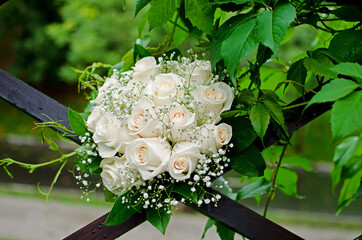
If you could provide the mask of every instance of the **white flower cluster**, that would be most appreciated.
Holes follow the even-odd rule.
[[[168,177],[167,182],[187,181],[191,185],[204,181],[210,187],[210,177],[219,176],[222,172],[222,162],[229,161],[225,155],[225,146],[229,144],[232,134],[232,127],[224,123],[218,124],[221,119],[220,114],[230,109],[234,96],[233,89],[223,82],[218,82],[218,77],[212,75],[210,61],[192,60],[188,58],[180,58],[176,61],[163,58],[159,58],[159,63],[152,57],[147,57],[138,61],[132,71],[121,73],[115,72],[112,77],[107,78],[103,86],[98,89],[98,97],[92,101],[95,105],[87,121],[87,126],[97,147],[99,154],[103,159],[100,166],[102,170],[101,176],[105,187],[118,196],[134,186],[147,186],[146,181]],[[144,190],[143,199],[148,199],[148,193]],[[175,203],[172,198],[170,202]],[[146,200],[145,205],[150,202]]]

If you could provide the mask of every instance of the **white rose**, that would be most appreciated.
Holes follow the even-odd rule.
[[[229,125],[225,123],[221,123],[214,128],[215,136],[215,144],[217,148],[220,148],[225,145],[229,143],[232,137],[232,127]]]
[[[178,98],[182,97],[184,92],[183,84],[185,80],[180,76],[173,73],[169,73],[165,74],[160,74],[155,77],[155,81],[153,83],[153,97],[154,101],[157,106],[168,106]]]
[[[95,130],[93,137],[94,142],[98,145],[98,149],[99,153],[102,158],[112,157],[118,152],[124,153],[125,148],[128,143],[137,138],[137,136],[130,135],[129,129],[125,126],[121,126],[121,122],[114,117],[109,113],[105,113],[102,118],[98,121],[96,125]]]
[[[200,128],[199,137],[201,152],[204,153],[208,152],[217,153],[217,150],[230,142],[232,135],[232,127],[226,123],[222,123],[216,126],[212,124],[208,124],[204,125]]]
[[[177,180],[184,180],[190,178],[191,173],[195,171],[197,165],[200,159],[205,157],[200,153],[200,149],[198,145],[193,143],[187,142],[180,142],[175,145],[171,154],[171,158],[168,163],[168,171],[173,178]]]
[[[142,138],[132,141],[126,148],[126,153],[125,153],[127,161],[139,171],[141,175],[144,180],[149,180],[164,172],[166,170],[167,164],[170,158],[171,151],[171,147],[168,142],[161,142],[159,138]]]
[[[209,82],[210,79],[212,75],[211,72],[211,65],[210,61],[204,61],[196,60],[189,65],[189,69],[190,73],[188,75],[187,80],[191,80],[191,83],[196,84],[203,84]]]
[[[94,107],[92,110],[91,114],[88,117],[87,122],[87,126],[88,130],[94,133],[95,129],[97,123],[103,115],[104,113],[103,109],[100,107]]]
[[[215,125],[211,124],[206,124],[200,127],[200,131],[198,133],[198,139],[200,144],[201,152],[204,153],[210,152],[215,153],[217,153],[217,148],[215,142],[216,135],[215,134]]]
[[[107,92],[111,91],[112,88],[121,88],[121,86],[117,79],[116,79],[113,77],[106,79],[104,84],[103,85],[103,86],[98,89],[98,94],[96,98],[97,99],[92,100],[91,103],[95,103],[95,104],[99,105],[105,97],[107,93]]]
[[[173,142],[177,142],[186,140],[186,139],[190,138],[190,130],[194,125],[195,127],[195,113],[190,112],[184,105],[175,105],[177,106],[171,108],[169,114],[169,121],[170,131],[173,141]]]
[[[150,81],[151,80],[151,76],[154,76],[157,72],[157,68],[156,61],[154,57],[146,57],[144,58],[143,58],[137,62],[136,63],[134,69],[133,79],[135,79],[141,82],[146,83]]]
[[[138,102],[134,104],[131,113],[131,115],[128,120],[128,127],[134,135],[138,135],[145,138],[156,137],[160,135],[160,131],[162,127],[162,125],[160,121],[155,118],[157,118],[154,107],[155,107],[154,103],[150,99],[143,97]]]
[[[102,179],[103,183],[104,186],[110,191],[116,195],[120,195],[127,190],[131,186],[129,181],[127,181],[126,163],[126,159],[124,155],[120,158],[121,157],[116,157],[106,158],[101,161],[100,166],[102,169],[102,171],[100,175]]]
[[[215,123],[218,123],[221,119],[220,114],[224,111],[230,110],[234,96],[232,89],[226,84],[222,82],[218,82],[209,86],[201,86],[197,87],[193,93],[194,96],[201,104],[206,110],[212,112],[214,115]]]

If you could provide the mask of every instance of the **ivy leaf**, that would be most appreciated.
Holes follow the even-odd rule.
[[[122,203],[122,198],[125,197],[127,198],[129,195],[129,191],[127,191],[127,192],[119,196],[116,200],[104,224],[107,225],[117,225],[122,223],[130,218],[136,211],[128,204]]]
[[[148,4],[152,1],[150,0],[136,0],[135,16],[134,14],[135,18],[139,12]]]
[[[235,232],[229,228],[225,226],[225,225],[218,221],[215,222],[216,230],[221,240],[234,240]]]
[[[283,164],[289,164],[296,167],[301,167],[306,171],[310,172],[314,172],[313,168],[312,168],[308,159],[301,157],[297,156],[293,156],[291,157],[284,157],[283,160]]]
[[[247,21],[240,24],[235,28],[227,39],[222,43],[221,50],[221,55],[224,60],[226,67],[230,74],[231,79],[235,87],[236,85],[236,80],[237,68],[239,64],[239,61],[253,51],[258,45],[257,33],[256,28],[256,20],[257,19],[253,18]]]
[[[345,30],[335,35],[331,41],[329,46],[328,51],[337,58],[340,60],[337,62],[357,62],[361,64],[362,64],[362,53],[361,38],[362,30]]]
[[[159,27],[166,23],[173,15],[177,8],[179,8],[180,4],[180,0],[152,0],[150,9],[148,13],[149,25],[150,30],[155,29],[153,28]]]
[[[287,195],[296,197],[300,197],[297,193],[297,183],[298,177],[297,173],[290,169],[285,167],[280,167],[277,178],[277,183],[281,191]]]
[[[332,133],[334,138],[337,139],[344,137],[362,128],[362,91],[356,91],[346,97],[335,102],[332,107],[331,116]]]
[[[270,48],[276,56],[279,49],[281,43],[291,22],[293,22],[296,17],[296,12],[294,7],[290,4],[279,4],[271,11],[266,10],[259,14],[257,18],[257,29],[259,34],[260,42],[264,45]]]
[[[291,80],[301,84],[302,86],[303,84],[304,86],[307,75],[307,70],[304,64],[304,58],[293,63],[290,67],[288,71],[287,78],[289,80]],[[304,95],[304,87],[301,86],[294,83],[292,83],[293,85],[301,95]],[[286,86],[285,89],[287,86],[286,84]]]
[[[265,107],[263,103],[257,103],[251,108],[250,115],[250,119],[253,127],[255,131],[262,141],[263,143],[263,138],[267,130],[268,126],[270,122],[270,115],[268,111]]]
[[[152,208],[148,208],[145,210],[146,214],[146,219],[155,227],[162,233],[165,234],[166,229],[169,223],[171,216],[171,214],[168,214],[166,209],[164,208],[157,208],[159,209]]]
[[[266,178],[261,178],[255,182],[248,185],[242,188],[238,191],[237,200],[238,201],[242,199],[249,198],[264,194],[270,191],[270,182],[265,179]]]
[[[235,170],[235,171],[244,175],[254,177],[258,176],[262,176],[264,174],[264,170],[266,166],[265,162],[261,154],[257,148],[253,145],[250,145],[249,147],[243,150],[243,151],[236,155],[232,155],[230,160],[230,164],[231,168]]]
[[[192,25],[197,27],[199,29],[208,34],[212,34],[213,25],[214,13],[214,9],[210,6],[206,5],[210,2],[207,0],[185,0],[185,14],[187,18],[191,21]]]
[[[362,79],[362,67],[360,64],[356,63],[341,63],[329,69],[331,70],[339,74],[340,74],[357,78]]]
[[[336,147],[333,158],[333,162],[334,162],[336,167],[342,166],[346,165],[351,158],[355,152],[358,146],[359,141],[359,137],[355,136],[352,136],[345,139]]]
[[[209,218],[205,226],[203,234],[201,240],[204,239],[206,233],[215,223],[215,221]]]
[[[80,136],[84,136],[84,134],[89,130],[87,130],[85,122],[82,116],[77,112],[69,108],[68,109],[68,117],[69,123],[72,129],[76,135]]]
[[[306,109],[311,105],[315,103],[321,103],[335,101],[346,96],[355,90],[355,89],[360,86],[354,82],[350,80],[344,79],[337,79],[333,80],[329,83],[323,86],[321,90],[315,95],[312,98],[309,102],[304,109]]]

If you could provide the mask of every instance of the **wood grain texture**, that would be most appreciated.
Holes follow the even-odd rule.
[[[237,232],[252,239],[302,239],[278,225],[268,220],[240,204],[222,195],[222,197],[217,207],[210,205],[204,205],[200,207],[193,205],[191,207],[214,219],[216,219]],[[63,120],[63,124],[69,128],[69,124],[67,119],[67,108],[61,104],[0,69],[0,96],[40,121],[45,121],[49,120],[43,114],[45,114],[56,120]],[[74,239],[112,239],[116,238],[145,221],[145,215],[137,213],[122,224],[115,226],[106,226],[102,224],[109,213],[98,219],[74,233],[65,239],[69,240]],[[286,123],[291,133],[326,111],[330,109],[331,104],[321,104],[313,106],[301,116],[303,107],[293,109],[293,114],[297,117],[289,119]],[[267,136],[266,147],[275,143],[278,139],[274,136]],[[304,100],[299,99],[291,104],[297,103]],[[78,138],[73,138],[74,141],[79,142]],[[307,94],[306,99],[311,98]],[[214,190],[209,190],[216,193]]]

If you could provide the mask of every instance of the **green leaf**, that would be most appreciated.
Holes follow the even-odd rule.
[[[346,179],[351,178],[356,174],[362,169],[362,156],[353,156],[348,162],[347,164],[342,167],[341,178],[342,179]]]
[[[192,192],[191,189],[193,187],[184,182],[178,182],[177,184],[176,182],[172,189],[172,192],[177,193],[186,198],[190,200],[195,203],[197,203],[199,199],[202,199],[204,195],[205,191],[200,187],[199,186],[195,186],[196,190],[195,192]]]
[[[87,130],[85,122],[82,116],[77,112],[69,108],[68,109],[68,117],[69,123],[72,129],[76,135],[80,136],[84,136],[84,134],[89,130]]]
[[[165,234],[166,229],[169,223],[171,216],[171,214],[168,214],[164,207],[156,209],[154,208],[148,208],[145,210],[146,214],[146,219],[155,227],[162,233]]]
[[[346,165],[351,158],[355,152],[358,146],[359,142],[359,137],[355,136],[350,136],[352,137],[348,137],[345,139],[336,147],[333,158],[333,161],[336,166],[337,167]]]
[[[235,232],[227,227],[225,225],[218,221],[215,222],[216,230],[221,240],[234,240]]]
[[[231,187],[227,184],[224,182],[226,181],[222,176],[213,181],[211,186],[213,189],[218,191],[231,199],[235,200],[237,195],[236,193],[233,193]]]
[[[233,131],[233,135],[231,141],[232,142],[234,146],[231,150],[231,154],[235,154],[239,153],[246,148],[251,145],[254,140],[255,140],[257,136],[249,120],[243,117],[235,117],[231,118],[223,119],[224,122],[232,126]]]
[[[334,15],[343,20],[352,22],[361,21],[362,21],[361,13],[360,10],[359,6],[341,6],[343,7],[333,10],[332,12]]]
[[[150,30],[155,29],[153,28],[159,27],[166,23],[172,17],[176,10],[180,5],[180,0],[152,0],[150,9],[148,13],[149,25]]]
[[[139,12],[148,4],[152,1],[150,0],[136,0],[135,16],[134,14],[135,18]]]
[[[360,86],[354,82],[350,80],[344,79],[335,79],[323,86],[321,90],[315,95],[312,98],[306,106],[305,109],[309,107],[311,105],[315,103],[322,103],[326,102],[335,101],[346,96],[355,90],[355,89]]]
[[[111,192],[106,188],[104,186],[104,193],[105,201],[108,202],[114,202],[117,197],[116,195]]]
[[[300,197],[297,193],[297,183],[298,177],[297,173],[290,169],[285,167],[280,167],[277,177],[277,184],[282,192],[289,196]]]
[[[218,30],[216,32],[214,38],[212,42],[211,51],[211,58],[212,68],[215,68],[216,64],[222,59],[221,53],[221,49],[224,41],[228,38],[229,38],[232,33],[235,29],[235,28],[254,17],[254,15],[247,15],[241,14],[234,17],[232,17],[222,24]]]
[[[293,22],[296,17],[296,12],[294,8],[291,4],[281,4],[276,6],[276,8],[270,11],[268,10],[263,11],[257,18],[257,29],[259,34],[260,42],[264,45],[270,48],[276,56],[279,49],[281,43],[291,22]]]
[[[264,104],[267,110],[276,123],[281,127],[286,135],[288,135],[288,132],[284,124],[284,117],[283,115],[281,106],[274,101],[272,101],[268,99],[262,99],[262,101]]]
[[[222,43],[221,50],[221,55],[224,60],[226,66],[229,73],[234,86],[236,86],[236,78],[237,68],[239,64],[239,61],[253,51],[258,45],[257,33],[256,28],[256,18],[251,19],[241,23],[235,28],[227,39]]]
[[[330,174],[331,176],[332,188],[332,190],[333,194],[336,186],[337,186],[341,179],[341,172],[342,168],[340,167],[333,167]]]
[[[119,196],[115,202],[104,224],[107,225],[117,225],[122,223],[130,218],[136,211],[131,207],[130,207],[128,203],[122,203],[122,199],[123,197],[128,198],[129,196],[129,191]]]
[[[133,51],[135,62],[136,60],[138,55],[140,58],[140,59],[144,57],[151,56],[151,54],[142,46],[138,44],[134,44],[134,51]]]
[[[267,130],[270,120],[270,115],[268,111],[265,107],[263,103],[257,103],[251,108],[250,115],[250,119],[253,127],[255,131],[262,141],[263,143],[263,138]]]
[[[304,64],[304,58],[293,63],[288,70],[287,79],[290,80],[300,83],[302,86],[303,84],[304,86],[307,75],[307,70]],[[293,86],[297,89],[300,94],[304,95],[304,87],[301,86],[293,83]]]
[[[357,78],[362,79],[362,67],[360,64],[356,63],[341,63],[329,69],[339,74],[343,74],[344,75],[353,77]]]
[[[315,74],[317,75],[324,76],[328,78],[337,78],[337,74],[328,68],[332,66],[332,62],[325,56],[318,59],[316,59],[308,57],[304,59],[304,65],[308,71],[310,71]]]
[[[339,205],[336,211],[336,215],[337,213],[338,215],[343,208],[348,206],[351,202],[357,198],[361,197],[361,191],[360,186],[361,184],[362,170],[353,177],[345,180],[339,195],[338,203]]]
[[[259,45],[256,58],[256,63],[259,68],[272,56],[272,51],[267,47],[261,44],[259,44]]]
[[[344,137],[362,128],[362,91],[356,91],[346,97],[335,102],[332,107],[331,115],[332,133],[334,138],[337,139]]]
[[[284,157],[282,163],[284,164],[288,164],[297,167],[301,167],[306,171],[310,172],[314,172],[313,168],[312,168],[308,159],[301,157],[297,156],[293,156],[291,157]]]
[[[207,0],[185,0],[185,14],[187,18],[191,21],[192,25],[197,27],[199,29],[208,34],[212,34],[213,27],[214,13],[214,9],[210,6],[206,5],[210,2]]]
[[[261,176],[264,174],[264,170],[266,167],[264,160],[261,154],[257,148],[253,145],[250,145],[249,147],[245,149],[237,155],[232,155],[230,160],[230,164],[231,168],[235,170],[237,172],[247,176],[253,176],[251,177]]]
[[[215,223],[215,221],[209,218],[205,226],[203,234],[201,238],[201,240],[204,239],[206,233]]]
[[[242,199],[254,197],[260,195],[262,195],[270,191],[270,182],[265,179],[266,178],[261,178],[255,182],[248,185],[242,188],[238,191],[237,201],[238,201]]]
[[[362,60],[362,53],[361,38],[362,30],[345,30],[335,35],[331,41],[328,49],[330,53],[334,55],[335,57],[339,59],[338,63],[339,62],[357,62],[361,64]]]

